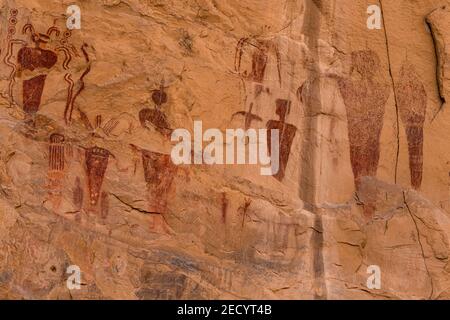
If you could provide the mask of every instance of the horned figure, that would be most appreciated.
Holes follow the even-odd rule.
[[[72,33],[70,29],[62,32],[56,26],[52,26],[44,33],[37,33],[31,23],[26,23],[22,29],[22,34],[25,35],[29,34],[32,45],[27,45],[27,42],[21,39],[15,39],[18,9],[11,9],[7,37],[7,52],[4,57],[3,61],[11,70],[9,77],[8,95],[11,105],[16,104],[14,100],[13,90],[17,75],[21,76],[24,71],[26,79],[22,80],[23,87],[22,94],[23,102],[22,109],[29,115],[35,115],[39,110],[47,76],[50,70],[55,67],[58,60],[58,53],[62,52],[64,55],[62,66],[65,71],[64,79],[67,84],[67,100],[64,112],[64,117],[66,124],[70,123],[74,106],[75,100],[80,93],[84,88],[84,78],[90,70],[90,61],[86,49],[87,45],[83,44],[81,48],[87,64],[86,68],[79,79],[74,83],[71,71],[69,71],[69,65],[74,56],[79,56],[75,47],[68,41]],[[17,62],[12,59],[15,45],[22,45],[17,54]]]
[[[47,50],[43,48],[50,40],[50,36],[54,30],[53,27],[49,29],[46,34],[36,33],[32,25],[27,23],[23,28],[22,32],[25,34],[30,31],[31,35],[31,39],[35,46],[31,47],[26,46],[21,48],[18,52],[19,71],[28,70],[32,72],[38,69],[38,73],[23,81],[23,110],[28,114],[34,115],[39,109],[39,108],[47,74],[39,72],[43,68],[49,70],[57,63],[57,54],[51,50]]]
[[[351,76],[348,78],[339,78],[338,83],[339,89],[346,107],[348,126],[348,132],[350,148],[350,158],[353,171],[356,189],[359,190],[360,180],[363,176],[376,176],[380,153],[380,139],[386,103],[390,94],[389,86],[380,73],[381,67],[379,58],[376,53],[370,50],[352,52],[351,57]],[[367,203],[365,206],[365,214],[370,217],[376,208],[371,204]]]
[[[279,152],[280,158],[280,167],[278,172],[273,176],[280,181],[282,181],[285,175],[285,170],[289,159],[291,147],[296,133],[297,129],[293,124],[286,123],[286,116],[290,111],[291,101],[283,99],[276,99],[276,113],[279,117],[279,120],[268,120],[267,125],[268,132],[267,139],[269,154],[271,151],[271,130],[275,129],[279,130],[280,148]]]
[[[96,206],[98,202],[100,195],[105,173],[108,165],[108,161],[110,154],[108,150],[98,147],[93,147],[86,150],[86,155],[85,162],[88,181],[89,195],[90,203],[92,206]]]
[[[65,159],[65,139],[63,135],[55,133],[50,136],[49,141],[49,160],[48,167],[49,165],[48,174],[48,191],[49,197],[52,203],[55,210],[59,207],[61,200],[61,196],[63,184],[64,175]]]
[[[155,109],[146,108],[142,109],[139,113],[139,119],[143,128],[147,127],[147,121],[156,128],[155,129],[163,135],[167,137],[171,135],[172,131],[168,122],[167,118],[165,114],[161,109],[163,104],[167,103],[167,95],[164,89],[164,79],[161,82],[160,88],[152,91],[152,100],[155,105]]]
[[[412,187],[416,189],[420,189],[422,180],[423,162],[423,128],[425,120],[427,104],[427,95],[425,89],[416,72],[414,67],[408,63],[404,63],[400,72],[399,80],[396,86],[396,92],[400,117],[405,128],[408,144],[410,174]]]

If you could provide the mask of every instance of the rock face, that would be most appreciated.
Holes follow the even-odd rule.
[[[225,1],[137,0],[80,1],[81,29],[66,29],[66,9],[73,1],[0,0],[0,299],[450,299],[450,184],[450,115],[446,105],[448,94],[449,1],[378,1],[380,28],[369,28],[366,0],[229,0]],[[216,128],[214,138],[230,129],[278,129],[278,141],[270,133],[257,143],[275,155],[274,142],[280,142],[277,174],[263,176],[260,164],[216,164],[201,152],[209,143],[192,149],[193,164],[175,164],[171,155],[178,142],[171,139],[178,129],[187,129],[196,147],[194,123],[201,121],[202,132]],[[71,279],[73,267],[82,273],[74,283]],[[249,138],[243,143],[250,151],[255,145]],[[229,151],[225,137],[215,146],[222,146]]]
[[[450,18],[449,20],[450,10],[444,5],[432,11],[427,17],[426,20],[431,29],[435,47],[436,48],[437,70],[437,77],[439,92],[443,103],[447,102],[448,94],[449,80],[447,75],[449,71],[448,52],[448,28],[450,25]]]

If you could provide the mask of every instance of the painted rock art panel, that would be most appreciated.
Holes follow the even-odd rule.
[[[234,112],[233,119],[236,115],[240,115],[244,117],[244,129],[246,130],[250,128],[254,120],[259,122],[263,120],[263,115],[267,113],[267,109],[271,107],[268,104],[271,99],[272,91],[281,89],[282,83],[282,67],[281,55],[275,39],[255,36],[253,37],[241,38],[236,46],[235,52],[234,69],[240,80],[241,86],[244,111]]]
[[[368,1],[357,0],[259,1],[255,0],[199,1],[104,1],[84,0],[79,2],[7,0],[0,3],[0,299],[270,299],[450,299],[449,234],[450,114],[446,108],[447,62],[448,6],[439,1],[382,0],[372,5],[383,6],[380,30],[367,27]],[[257,163],[226,163],[230,132],[250,130],[256,130],[258,141],[234,136],[234,160],[240,159],[236,153],[244,147],[246,159],[254,162],[249,150],[258,148]],[[219,161],[174,165],[171,155],[179,141],[172,141],[173,132],[184,134],[187,158],[203,153],[203,159]],[[68,5],[79,6],[82,28],[67,30]],[[367,287],[368,267],[375,265],[382,271],[381,290]],[[67,289],[68,266],[77,266],[81,269],[80,289]],[[279,171],[270,177],[271,168],[261,160],[279,152]],[[279,151],[272,140],[271,129],[279,132]]]

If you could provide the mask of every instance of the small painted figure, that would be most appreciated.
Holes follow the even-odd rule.
[[[271,129],[279,129],[280,145],[280,152],[279,150],[280,158],[280,167],[278,173],[274,177],[281,181],[282,181],[285,175],[285,172],[289,158],[292,144],[296,133],[297,129],[293,124],[286,123],[286,116],[290,111],[291,101],[283,99],[276,99],[276,113],[279,117],[279,120],[269,120],[267,123],[267,128],[268,130],[267,141],[270,153],[271,147]]]

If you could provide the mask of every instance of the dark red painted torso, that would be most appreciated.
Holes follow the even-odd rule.
[[[24,47],[19,50],[18,55],[18,61],[22,69],[26,69],[32,71],[38,68],[45,68],[49,69],[55,65],[57,61],[57,55],[52,51],[39,48]]]

